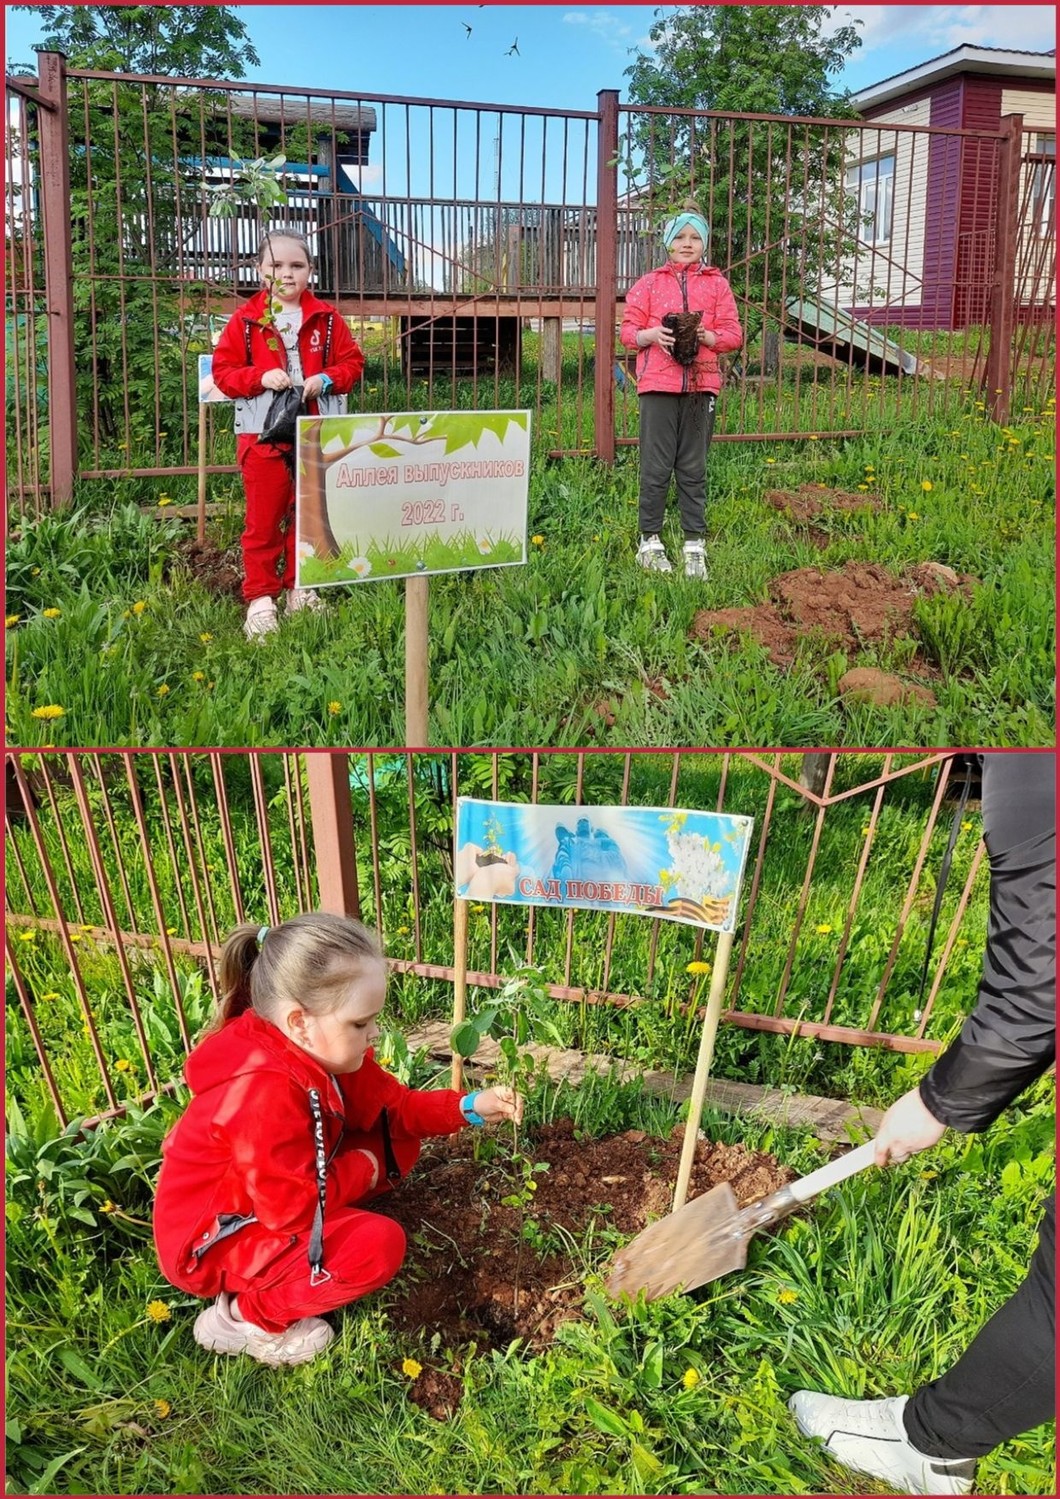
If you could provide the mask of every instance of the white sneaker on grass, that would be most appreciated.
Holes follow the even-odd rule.
[[[248,605],[243,628],[247,638],[253,640],[274,632],[278,627],[278,618],[275,600],[269,596],[262,596],[251,601]]]
[[[683,549],[684,574],[686,578],[702,580],[707,579],[707,569],[704,542],[699,539],[685,541]]]
[[[286,613],[293,614],[306,610],[316,613],[324,611],[326,607],[324,601],[316,590],[305,588],[292,588],[287,591],[286,602]]]
[[[662,541],[657,534],[641,536],[636,559],[641,568],[667,573],[672,572],[672,566],[667,557]]]
[[[232,1314],[230,1296],[223,1294],[200,1313],[194,1325],[194,1337],[197,1343],[210,1351],[231,1355],[245,1353],[253,1359],[271,1366],[298,1364],[309,1361],[325,1348],[335,1337],[334,1329],[324,1319],[313,1317],[300,1319],[280,1333],[271,1333]]]
[[[972,1492],[976,1459],[945,1459],[920,1453],[907,1438],[902,1415],[908,1396],[871,1400],[848,1400],[802,1389],[787,1402],[802,1435],[821,1439],[825,1451],[846,1467],[871,1476],[907,1493],[922,1495],[966,1495]]]

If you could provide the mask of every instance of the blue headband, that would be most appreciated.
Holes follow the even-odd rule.
[[[270,929],[268,925],[264,925],[259,928],[256,939],[259,947],[260,948],[264,941],[267,934]]]
[[[706,247],[709,237],[709,226],[706,220],[701,214],[693,212],[681,212],[665,222],[662,235],[664,246],[668,249],[675,238],[685,227],[692,227],[699,235]]]

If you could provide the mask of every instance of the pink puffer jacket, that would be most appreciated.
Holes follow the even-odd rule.
[[[667,351],[654,344],[639,352],[636,375],[639,392],[720,392],[722,381],[717,355],[739,349],[744,337],[730,285],[718,269],[700,264],[682,271],[670,263],[639,278],[627,294],[620,338],[624,346],[635,350],[638,331],[661,324],[664,313],[701,310],[703,327],[715,333],[717,341],[714,348],[700,347],[695,364],[682,367]]]

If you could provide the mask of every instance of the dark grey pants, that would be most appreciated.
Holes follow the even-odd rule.
[[[1055,1417],[1055,1198],[1050,1198],[1040,1226],[1039,1240],[1025,1281],[982,1328],[956,1363],[940,1377],[919,1388],[905,1407],[904,1420],[909,1439],[922,1453],[943,1458],[980,1458],[1005,1441]],[[1055,764],[1053,755],[983,754],[983,833],[991,861],[991,908],[979,1009],[987,997],[997,1010],[991,1025],[1001,1027],[1007,1010],[1042,1012],[1047,1025],[1051,1019],[1056,966],[1052,916],[1055,897]],[[1018,1064],[1018,1049],[1014,1046],[1013,1066]]]
[[[640,424],[639,439],[640,463],[639,522],[641,535],[659,534],[663,527],[666,501],[671,475],[675,478],[681,523],[686,539],[702,538],[705,528],[706,486],[706,459],[714,427],[716,398],[713,393],[701,392],[687,394],[650,392],[639,397]]]

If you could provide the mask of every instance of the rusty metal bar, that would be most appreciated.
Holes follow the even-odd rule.
[[[32,1001],[18,962],[16,952],[11,940],[10,924],[5,933],[5,948],[7,961],[24,1019],[28,1029],[60,1127],[65,1129],[69,1121],[50,1063],[47,1050],[38,1027]]]
[[[239,878],[238,864],[234,842],[230,811],[223,771],[223,759],[217,751],[211,751],[209,756],[217,800],[236,923],[243,924],[247,918]]]
[[[921,873],[927,854],[952,767],[952,757],[947,757],[940,769],[937,786],[927,826],[922,837],[921,844],[910,879],[901,913],[897,924],[893,941],[870,1015],[867,1028],[870,1032],[875,1030],[893,968],[895,964],[907,921],[913,905],[918,887]]]
[[[613,356],[617,285],[616,248],[618,130],[619,109],[617,90],[600,90],[597,95],[599,115],[597,150],[597,232],[596,236],[597,282],[595,305],[594,430],[596,456],[605,464],[613,464],[615,453]]]
[[[66,60],[59,52],[38,53],[39,82],[37,96],[44,107],[38,116],[40,151],[40,179],[45,277],[48,302],[48,386],[50,502],[54,509],[70,505],[77,471],[77,421],[72,242],[70,210],[69,135],[66,84]]]
[[[836,963],[822,1019],[825,1024],[829,1022],[838,988],[862,885],[875,837],[879,816],[888,781],[878,785],[862,846],[843,930],[838,949]],[[885,757],[884,776],[889,772],[894,756],[889,754]]]
[[[958,939],[964,915],[986,851],[985,843],[980,840],[971,864],[947,937],[916,1032],[917,1037],[922,1037],[930,1019],[937,995],[943,981],[952,951]]]
[[[809,897],[810,887],[827,809],[827,802],[818,808],[806,870],[800,894],[784,969],[774,1007],[774,1016],[781,1016],[793,966],[795,954]],[[827,798],[836,767],[836,758],[833,754],[829,760],[822,798]]]
[[[281,919],[268,823],[268,805],[262,773],[260,757],[251,753],[248,758],[258,832],[258,839],[261,856],[268,918],[270,925],[278,925]]]
[[[1008,422],[1010,412],[1014,322],[1016,258],[1019,235],[1018,193],[1022,154],[1023,114],[1010,112],[1001,119],[1002,141],[999,154],[995,248],[994,284],[990,314],[991,336],[985,374],[985,400],[996,422],[1003,425]]]
[[[410,839],[410,859],[412,880],[414,945],[417,962],[422,960],[421,906],[419,884],[419,869],[415,799],[414,756],[407,751],[405,757]]]

